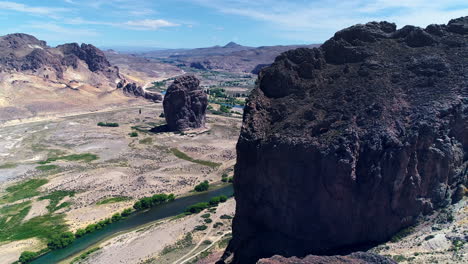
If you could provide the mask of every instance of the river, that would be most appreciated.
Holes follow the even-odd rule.
[[[146,211],[134,214],[121,221],[109,225],[102,229],[87,235],[74,241],[71,245],[65,248],[53,251],[46,254],[31,262],[35,264],[50,264],[57,263],[86,249],[96,244],[117,233],[127,231],[148,223],[183,213],[187,207],[196,203],[203,202],[207,202],[210,198],[221,195],[232,196],[233,194],[233,189],[232,184],[224,187],[206,192],[176,199],[175,201],[154,207]]]

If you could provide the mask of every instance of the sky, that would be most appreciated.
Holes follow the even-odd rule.
[[[153,1],[145,0],[22,0],[0,1],[0,35],[19,32],[31,34],[53,46],[69,42],[90,43],[100,47],[192,48],[224,45],[230,41],[249,46],[257,46],[322,43],[333,36],[334,32],[354,24],[385,20],[396,23],[399,28],[408,24],[425,27],[429,24],[446,24],[450,19],[468,15],[468,0],[308,0],[157,0]]]

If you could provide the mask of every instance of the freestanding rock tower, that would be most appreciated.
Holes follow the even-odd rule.
[[[175,79],[173,83],[167,90],[163,103],[165,117],[168,127],[172,131],[182,131],[197,128],[204,127],[206,116],[206,110],[208,103],[207,95],[202,90],[199,86],[200,82],[194,75],[185,75]]]
[[[309,254],[327,254],[342,253],[355,247],[385,241],[398,231],[415,223],[418,216],[455,201],[451,197],[455,189],[462,189],[468,177],[468,16],[450,21],[447,25],[429,25],[426,29],[410,26],[397,30],[395,24],[384,22],[353,26],[338,32],[318,49],[300,49],[286,52],[279,56],[271,67],[263,69],[259,76],[259,85],[252,93],[245,108],[244,121],[237,147],[237,161],[234,180],[236,212],[233,224],[233,237],[224,257],[234,252],[233,263],[252,264],[260,258],[275,255],[304,257]]]

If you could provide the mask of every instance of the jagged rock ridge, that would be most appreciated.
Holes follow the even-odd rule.
[[[319,48],[288,51],[279,56],[273,65],[261,71],[258,86],[252,93],[245,108],[244,122],[237,148],[238,155],[234,183],[237,208],[233,226],[233,238],[223,259],[234,253],[233,263],[249,264],[276,254],[303,257],[310,254],[334,254],[387,240],[399,230],[414,224],[419,215],[429,213],[452,202],[451,195],[458,186],[466,183],[468,169],[468,16],[450,21],[447,25],[430,25],[426,29],[410,26],[397,30],[395,24],[384,22],[373,22],[341,30]]]
[[[165,116],[168,128],[172,131],[182,131],[190,129],[194,129],[204,127],[206,116],[206,110],[208,103],[207,95],[200,87],[200,82],[194,75],[187,75],[176,78],[168,89],[164,98],[163,104]]]

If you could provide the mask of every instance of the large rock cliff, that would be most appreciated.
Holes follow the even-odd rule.
[[[303,257],[309,254],[331,254],[344,252],[387,240],[399,230],[415,223],[418,216],[449,204],[454,188],[466,182],[468,154],[468,16],[450,21],[447,25],[431,25],[424,29],[408,25],[396,31],[395,24],[385,22],[356,25],[338,32],[319,48],[288,51],[279,56],[273,65],[260,71],[258,87],[252,92],[245,109],[244,122],[237,148],[238,155],[234,183],[237,205],[233,228],[233,238],[224,257],[234,252],[234,263],[248,264],[276,254]]]
[[[169,130],[174,131],[182,131],[192,129],[200,128],[205,126],[206,110],[208,103],[207,95],[200,87],[200,82],[194,75],[184,75],[186,76],[181,76],[175,79],[173,83],[167,90],[163,103],[165,117]]]

